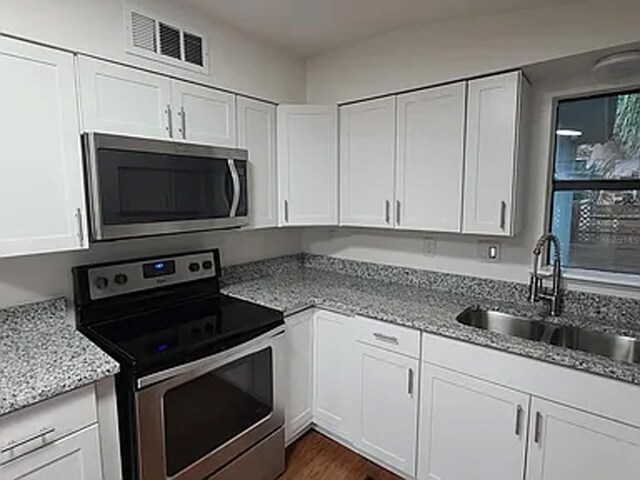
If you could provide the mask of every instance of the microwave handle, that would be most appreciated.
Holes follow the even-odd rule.
[[[233,185],[233,198],[229,215],[233,219],[236,215],[239,204],[240,198],[240,187],[241,189],[238,173],[233,159],[228,159],[228,163]]]

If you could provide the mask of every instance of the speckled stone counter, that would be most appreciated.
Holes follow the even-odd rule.
[[[272,273],[277,269],[272,265],[267,276],[240,283],[228,285],[224,288],[224,293],[280,310],[288,314],[313,306],[359,315],[414,328],[430,333],[444,336],[564,366],[623,381],[640,385],[640,365],[629,364],[590,354],[494,333],[463,325],[456,321],[456,316],[466,308],[476,305],[516,314],[540,317],[539,310],[533,309],[527,304],[510,303],[503,300],[522,294],[520,287],[516,286],[505,291],[489,291],[472,285],[474,280],[467,280],[467,291],[476,295],[462,295],[457,287],[447,291],[396,281],[392,282],[371,278],[306,267],[291,268],[292,259],[287,259],[280,273]],[[580,314],[546,319],[557,323],[575,325],[603,331],[636,336],[640,334],[640,325],[626,317],[609,316],[600,320]],[[476,283],[485,281],[479,278]]]
[[[8,308],[0,311],[0,416],[75,389],[90,384],[117,373],[120,365],[65,321],[66,307],[64,298],[55,300]]]

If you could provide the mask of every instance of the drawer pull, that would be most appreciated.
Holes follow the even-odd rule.
[[[412,368],[409,368],[408,373],[408,393],[409,397],[413,397],[414,389],[414,372]]]
[[[398,345],[399,343],[398,338],[396,337],[385,335],[381,333],[374,333],[373,336],[374,336],[376,340],[391,344]]]
[[[523,410],[522,406],[518,405],[516,411],[515,432],[516,437],[520,437],[521,429],[521,422]]]
[[[9,442],[9,444],[0,451],[2,453],[7,453],[18,447],[22,446],[44,437],[47,435],[54,433],[56,429],[53,427],[48,428],[43,428],[40,432],[36,433],[17,441]]]

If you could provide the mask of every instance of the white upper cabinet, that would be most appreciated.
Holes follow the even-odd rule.
[[[418,374],[419,360],[358,342],[355,346],[356,357],[355,393],[357,412],[354,433],[354,443],[361,451],[414,478],[417,441],[418,396]]]
[[[276,106],[267,103],[238,96],[237,103],[238,137],[238,147],[249,150],[249,219],[251,227],[276,227],[278,222],[277,213],[277,181],[276,158]]]
[[[421,382],[421,410],[420,414],[418,480],[476,480],[480,479],[503,480],[522,479],[524,474],[529,398],[526,394],[423,363]],[[570,476],[563,479],[581,478]]]
[[[0,256],[11,256],[87,248],[86,214],[73,55],[66,53],[0,37],[0,99],[4,110],[0,122],[0,146],[3,160],[0,164]]]
[[[463,233],[507,236],[514,235],[515,202],[521,102],[521,94],[523,78],[520,71],[470,81],[468,88],[468,101],[463,228]]]
[[[280,105],[277,111],[277,137],[280,215],[279,223],[284,226],[323,225],[337,225],[337,172],[338,168],[337,151],[337,108],[332,106],[296,105]]]
[[[398,228],[460,233],[462,213],[462,187],[463,183],[466,82],[454,84],[397,96],[397,162],[396,185],[396,223]]]
[[[180,81],[173,81],[171,86],[172,96],[172,103],[174,118],[174,137],[195,143],[235,148],[237,146],[236,123],[236,95]]]
[[[341,225],[371,227],[394,228],[394,182],[395,160],[395,96],[379,99],[341,107],[340,112],[340,221]]]
[[[533,398],[529,440],[527,480],[601,480],[605,479],[626,480],[637,480],[640,470],[640,429],[634,428],[609,420],[540,399]]]
[[[81,103],[83,130],[157,138],[171,138],[176,126],[172,115],[171,96],[171,82],[168,78],[113,64],[85,57],[79,57],[78,62],[81,96]]]

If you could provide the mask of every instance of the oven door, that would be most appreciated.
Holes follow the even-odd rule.
[[[102,240],[241,226],[247,223],[247,152],[243,150],[212,147],[98,134],[86,134],[84,138],[89,184],[92,234],[94,240]]]
[[[137,424],[140,479],[202,480],[257,443],[284,424],[284,327],[278,327],[265,335],[220,354],[138,380],[139,390],[136,395]]]

